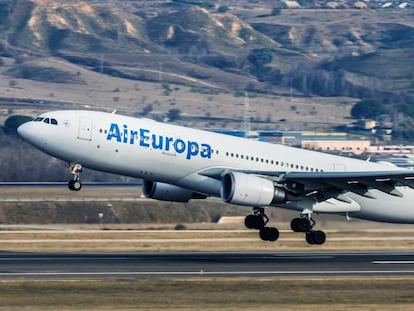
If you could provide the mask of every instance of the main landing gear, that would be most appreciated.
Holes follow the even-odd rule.
[[[279,232],[277,228],[271,227],[265,227],[270,220],[264,212],[264,208],[253,208],[253,214],[245,217],[245,226],[250,229],[255,229],[259,230],[259,235],[262,240],[267,241],[276,241],[279,237]],[[315,222],[311,217],[311,213],[303,213],[300,218],[294,218],[291,222],[291,227],[292,231],[297,232],[301,232],[305,233],[305,237],[308,244],[315,245],[319,245],[323,244],[326,240],[326,236],[324,232],[319,230],[313,230]]]
[[[262,240],[267,241],[276,241],[279,237],[279,232],[277,228],[271,227],[266,227],[267,223],[269,222],[269,218],[267,216],[264,212],[264,208],[254,208],[253,210],[254,214],[246,216],[245,221],[245,226],[250,229],[255,229],[259,230],[259,235]]]
[[[80,164],[76,163],[70,163],[69,168],[69,170],[70,172],[73,177],[73,179],[68,182],[68,188],[72,191],[77,191],[81,190],[82,186],[80,179],[80,174],[82,171],[82,167]]]
[[[298,218],[294,218],[291,222],[291,227],[292,231],[297,232],[304,232],[307,243],[312,244],[320,245],[323,244],[326,240],[326,236],[324,232],[319,230],[313,230],[313,226],[315,225],[315,221],[311,218],[311,214],[302,214],[302,217]]]

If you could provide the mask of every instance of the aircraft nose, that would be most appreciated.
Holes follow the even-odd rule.
[[[31,131],[30,129],[31,127],[31,122],[27,122],[21,125],[17,128],[17,133],[18,131],[19,136],[26,140],[29,140]]]

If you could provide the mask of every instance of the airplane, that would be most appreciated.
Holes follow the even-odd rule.
[[[143,195],[152,199],[187,203],[191,199],[204,199],[208,197],[218,197],[227,203],[252,207],[252,214],[246,216],[244,223],[247,228],[258,230],[260,238],[265,241],[276,241],[280,236],[277,228],[268,226],[269,219],[265,211],[271,206],[297,211],[299,215],[290,222],[293,232],[303,232],[307,243],[321,245],[326,241],[326,235],[323,231],[314,229],[316,223],[312,217],[313,214],[334,214],[380,222],[414,224],[414,171],[399,168],[388,163],[377,163],[277,144],[263,142],[159,122],[144,118],[135,118],[112,113],[87,110],[66,110],[47,112],[18,127],[18,134],[25,140],[45,153],[70,163],[72,178],[68,183],[69,190],[79,191],[82,186],[80,177],[83,167],[143,179]]]

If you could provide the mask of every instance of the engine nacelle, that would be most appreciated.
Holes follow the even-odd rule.
[[[189,190],[176,186],[169,184],[144,180],[143,187],[143,193],[145,197],[163,201],[180,202],[188,202],[193,196],[193,192]]]
[[[253,206],[253,207],[268,206],[275,203],[286,203],[286,193],[284,189],[274,186],[274,183],[270,180],[260,177],[248,174],[236,172],[231,172],[224,175],[221,190],[221,198],[226,202],[240,205]]]

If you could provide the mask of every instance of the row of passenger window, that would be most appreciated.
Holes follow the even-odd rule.
[[[290,164],[286,162],[270,160],[241,154],[241,155],[233,153],[226,152],[226,156],[231,157],[233,157],[247,160],[259,162],[278,166],[290,168],[295,168],[298,170],[314,172],[323,172],[323,170],[321,169],[294,164]],[[211,150],[212,154],[219,154],[219,150]],[[107,134],[107,130],[100,129],[98,132]],[[121,135],[122,137],[122,132]],[[137,138],[138,140],[138,135]]]
[[[304,171],[317,172],[323,172],[323,170],[321,169],[306,166],[279,161],[270,160],[252,156],[235,154],[233,153],[226,152],[226,156],[242,159],[258,162],[274,165],[284,167],[300,170]]]
[[[49,124],[58,125],[58,123],[56,119],[52,118],[51,118],[38,117],[33,120],[33,121],[37,122],[41,122],[43,121],[45,123]]]

